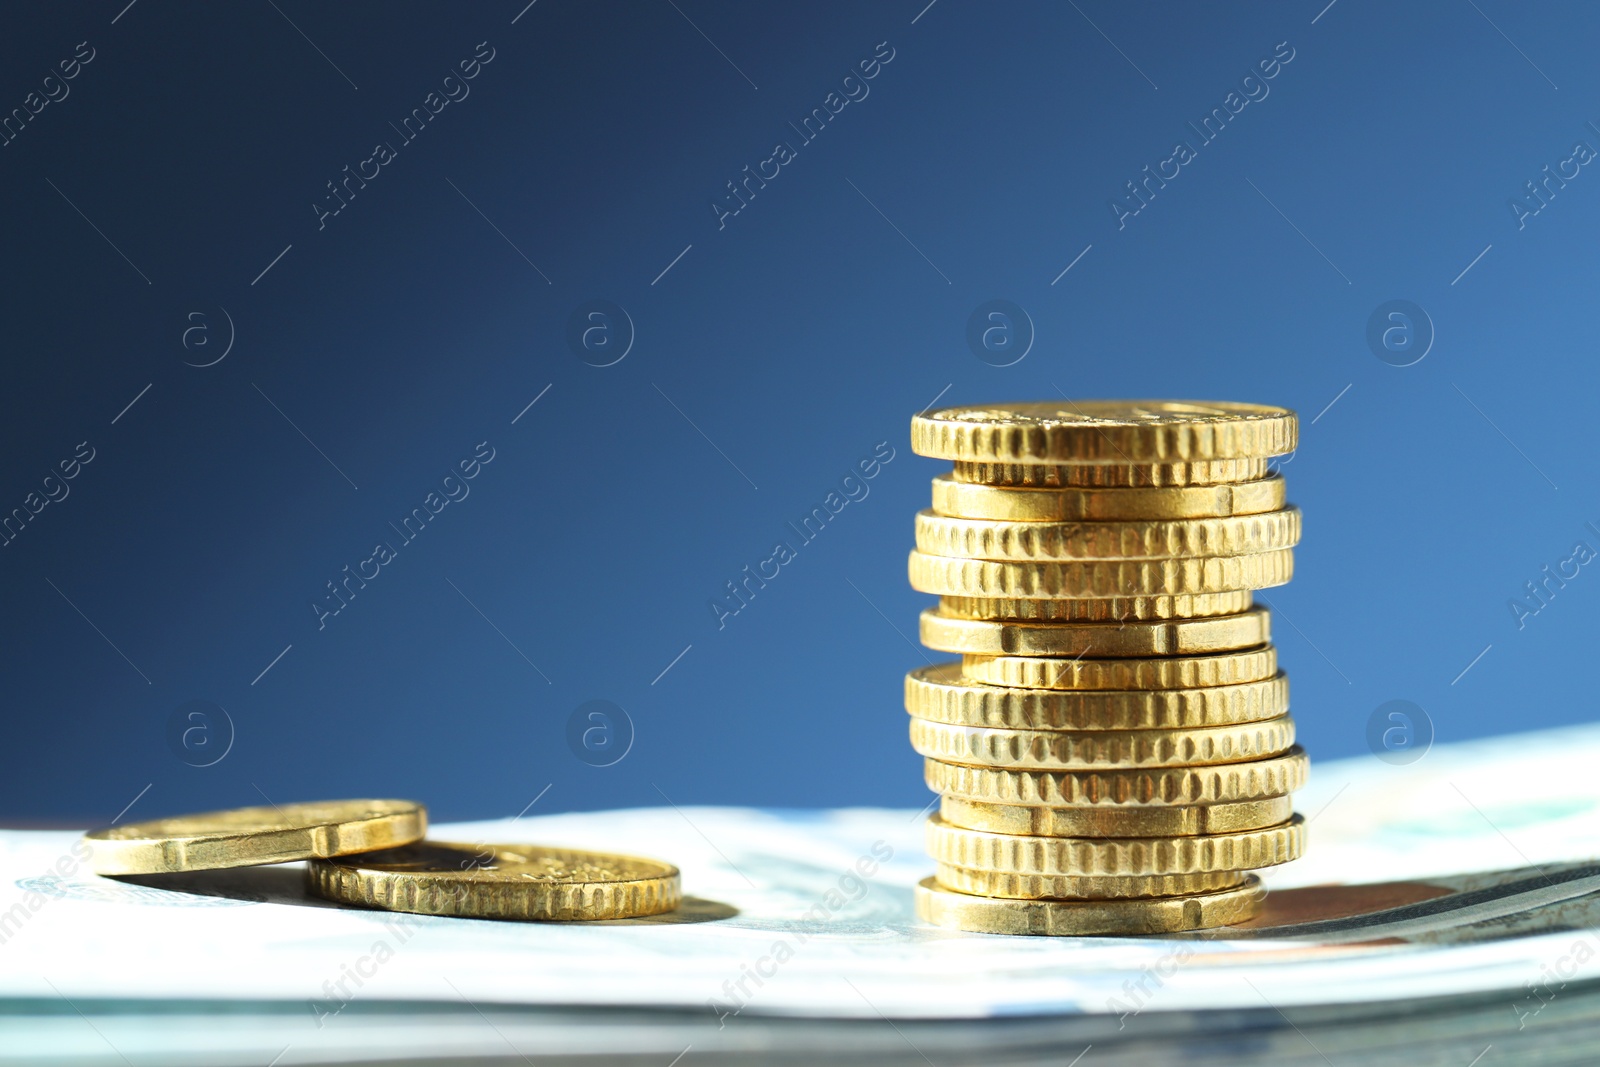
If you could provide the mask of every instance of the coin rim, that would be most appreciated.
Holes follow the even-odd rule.
[[[82,838],[91,850],[89,866],[96,874],[111,876],[230,869],[353,854],[422,841],[427,829],[427,808],[418,802],[394,798],[364,799],[296,802],[279,805],[257,805],[154,819],[90,831]],[[362,819],[324,820],[252,831],[236,829],[130,838],[106,835],[177,820],[199,820],[240,811],[275,811],[282,817],[295,808],[344,805],[360,807],[395,805],[395,811]]]
[[[1240,887],[1203,894],[1107,901],[1019,900],[983,897],[943,888],[931,874],[913,888],[914,913],[923,921],[939,927],[977,933],[1044,936],[1153,935],[1235,925],[1259,915],[1265,896],[1259,876],[1249,875]]]

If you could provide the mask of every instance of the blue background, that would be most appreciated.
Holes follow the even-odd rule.
[[[0,110],[15,108],[85,39],[95,57],[0,153],[3,230],[0,511],[10,513],[84,440],[96,457],[0,554],[6,737],[0,748],[0,815],[11,821],[97,821],[206,807],[347,795],[413,795],[447,818],[663,803],[920,806],[927,799],[900,706],[902,672],[924,662],[903,555],[939,464],[909,453],[908,418],[930,402],[1143,395],[1269,401],[1302,412],[1302,447],[1283,468],[1307,521],[1292,585],[1269,593],[1303,742],[1318,759],[1365,752],[1368,716],[1395,698],[1421,705],[1443,741],[1590,719],[1599,580],[1583,570],[1520,630],[1507,602],[1600,522],[1593,422],[1600,175],[1585,167],[1521,229],[1507,202],[1600,122],[1599,8],[1474,2],[1189,5],[894,3],[775,6],[713,2],[274,5],[114,2],[12,10],[0,52]],[[720,630],[709,603],[883,440],[896,456],[799,557]],[[310,605],[485,440],[494,462],[323,629]],[[1108,204],[1283,43],[1295,57],[1196,159],[1121,228]],[[894,59],[722,229],[711,204],[884,41]],[[493,61],[323,229],[312,206],[485,40]],[[1437,330],[1426,359],[1398,369],[1367,347],[1367,317],[1391,298],[1417,302]],[[592,298],[625,307],[637,336],[621,363],[591,367],[567,343],[568,316]],[[1037,337],[1020,363],[991,367],[965,341],[968,316],[991,298],[1024,307]],[[568,718],[597,698],[625,708],[636,735],[622,760],[594,768],[568,748]],[[196,699],[224,708],[235,733],[225,759],[201,768],[168,741],[174,711]]]

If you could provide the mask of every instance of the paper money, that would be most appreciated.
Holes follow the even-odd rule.
[[[1587,727],[1441,747],[1407,767],[1365,758],[1319,764],[1300,802],[1316,845],[1305,858],[1268,873],[1268,912],[1256,926],[1171,939],[1036,939],[971,935],[925,927],[911,916],[911,887],[928,873],[920,812],[868,809],[800,813],[698,807],[576,814],[443,826],[437,832],[459,841],[520,841],[671,855],[683,869],[684,907],[658,918],[569,926],[394,915],[333,905],[307,896],[298,865],[109,880],[88,873],[74,832],[0,832],[0,996],[10,1012],[0,1022],[18,1041],[0,1041],[0,1062],[26,1062],[30,1041],[69,1040],[18,1006],[82,1023],[71,1006],[122,1005],[96,1023],[112,1041],[184,1042],[182,1029],[157,1025],[128,1006],[239,1001],[239,1036],[254,1011],[276,1020],[257,1035],[299,1050],[284,1062],[336,1062],[350,1035],[381,1014],[429,1031],[453,1055],[476,1055],[483,1020],[459,1049],[447,1032],[483,1012],[513,1011],[542,1043],[571,1008],[671,1011],[707,1043],[797,1020],[1002,1020],[1019,1016],[1056,1018],[1062,1033],[1157,1034],[1181,1014],[1217,1009],[1381,1015],[1426,998],[1454,997],[1505,1033],[1531,1039],[1594,1023],[1577,990],[1600,975],[1600,824],[1590,771],[1600,757],[1600,728]],[[397,1001],[444,1006],[412,1012]]]

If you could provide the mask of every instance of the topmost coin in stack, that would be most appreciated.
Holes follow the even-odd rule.
[[[933,480],[933,509],[919,513],[909,571],[912,587],[942,599],[920,619],[923,644],[964,658],[911,672],[905,681],[913,747],[926,758],[925,778],[943,800],[926,829],[937,872],[918,887],[917,910],[924,920],[965,930],[1020,934],[1151,934],[1232,925],[1257,914],[1264,894],[1252,870],[1287,862],[1304,851],[1304,827],[1288,795],[1306,781],[1308,758],[1294,742],[1286,678],[1278,669],[1266,610],[1252,605],[1252,591],[1288,582],[1301,522],[1269,460],[1296,448],[1297,419],[1289,409],[1248,404],[1166,401],[1061,401],[932,410],[912,419],[912,447],[918,454],[953,461],[954,470]]]

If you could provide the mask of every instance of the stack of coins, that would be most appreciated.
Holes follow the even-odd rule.
[[[925,781],[943,799],[925,829],[937,872],[916,889],[918,915],[935,924],[973,931],[1020,934],[1151,934],[1231,925],[1255,916],[1265,895],[1253,870],[1287,862],[1304,851],[1304,827],[1288,795],[1306,781],[1308,758],[1294,743],[1286,677],[1278,670],[1266,609],[1253,606],[1252,591],[1288,582],[1301,522],[1268,460],[1295,449],[1298,421],[1287,409],[1244,404],[1161,401],[1085,401],[939,409],[912,419],[913,451],[956,464],[933,482],[933,509],[919,513],[909,569],[913,588],[942,598],[921,620],[922,643],[963,659],[912,671],[905,681],[913,747],[925,757]]]

